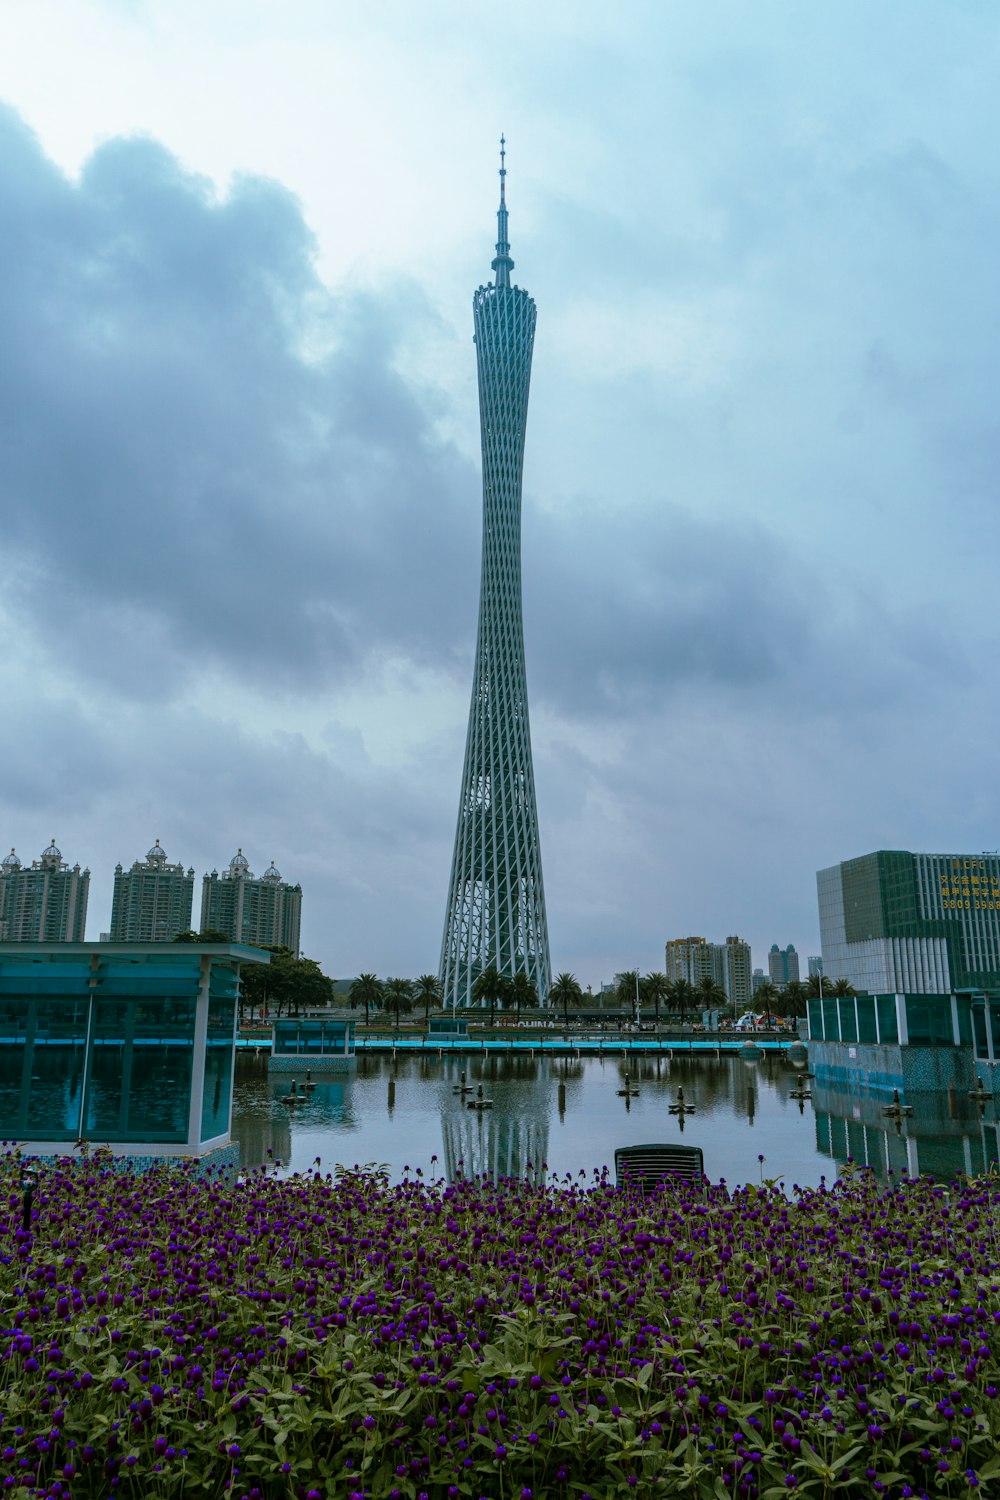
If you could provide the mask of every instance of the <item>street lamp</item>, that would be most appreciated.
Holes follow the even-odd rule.
[[[37,1174],[31,1167],[26,1167],[22,1170],[20,1183],[23,1195],[22,1214],[22,1230],[25,1234],[30,1233],[32,1199],[37,1185]]]

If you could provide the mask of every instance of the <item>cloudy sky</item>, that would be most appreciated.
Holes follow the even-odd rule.
[[[760,966],[772,941],[818,952],[815,869],[879,847],[971,851],[1000,845],[996,691],[1000,341],[1000,15],[992,0],[717,0],[476,4],[461,0],[4,0],[0,9],[0,840],[35,858],[50,839],[93,872],[88,937],[109,926],[112,866],[142,856],[154,839],[200,875],[243,847],[259,872],[271,860],[304,886],[303,947],[334,975],[422,973],[438,965],[468,708],[478,595],[481,504],[471,297],[494,255],[497,136],[507,132],[513,274],[539,305],[524,484],[524,607],[537,791],[553,966],[596,986],[622,967],[660,968],[668,936],[748,937]]]

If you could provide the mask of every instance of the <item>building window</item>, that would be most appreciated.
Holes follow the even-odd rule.
[[[858,1042],[872,1044],[877,1042],[877,1024],[875,998],[871,996],[861,996],[856,999]]]
[[[163,1002],[101,996],[94,1001],[93,1041],[84,1134],[93,1141],[147,1140],[153,1142],[182,1142],[187,1140],[194,1039],[195,1000],[175,997]]]
[[[908,1039],[910,1046],[950,1046],[954,1043],[950,996],[917,996],[909,995],[905,997]]]
[[[845,1042],[857,1043],[858,1035],[855,1011],[855,1003],[853,995],[839,998],[839,1018],[841,1039]]]
[[[879,1040],[881,1044],[889,1044],[898,1043],[898,1023],[895,995],[879,995],[875,997],[878,1026]]]
[[[201,1124],[201,1141],[208,1141],[229,1131],[236,1008],[235,996],[227,995],[212,995],[209,1004],[209,1009]]]
[[[0,1000],[0,1138],[74,1140],[78,1139],[89,1004],[88,999],[36,999],[10,995]]]

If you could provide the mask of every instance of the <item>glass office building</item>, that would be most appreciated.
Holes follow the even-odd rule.
[[[1000,855],[918,854],[907,851],[881,850],[817,872],[817,881],[824,978],[847,980],[855,989],[874,993],[945,995],[958,991],[1000,992]]]
[[[94,1147],[107,1145],[114,1154],[144,1156],[202,1156],[229,1143],[240,964],[269,961],[269,955],[235,944],[0,944],[0,1138],[26,1143],[30,1151],[62,1153],[84,1139]]]

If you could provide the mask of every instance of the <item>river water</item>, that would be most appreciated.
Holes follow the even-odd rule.
[[[385,1166],[394,1180],[419,1170],[427,1177],[491,1171],[498,1175],[545,1175],[550,1179],[608,1168],[612,1173],[615,1148],[633,1143],[682,1143],[702,1147],[707,1176],[733,1184],[780,1178],[788,1188],[836,1178],[848,1160],[872,1167],[879,1176],[929,1173],[942,1180],[987,1169],[1000,1159],[996,1105],[981,1107],[964,1097],[928,1096],[917,1100],[912,1117],[894,1121],[883,1116],[884,1099],[819,1086],[781,1055],[750,1063],[739,1058],[567,1057],[428,1053],[418,1055],[359,1054],[356,1074],[344,1077],[314,1074],[315,1086],[293,1109],[280,1101],[289,1095],[289,1075],[268,1075],[266,1057],[238,1056],[232,1131],[246,1168],[277,1161],[290,1170],[367,1164]],[[468,1109],[480,1086],[490,1109]],[[681,1090],[691,1113],[670,1114]],[[472,1095],[456,1092],[464,1069]],[[789,1097],[802,1086],[811,1091],[809,1100]]]

